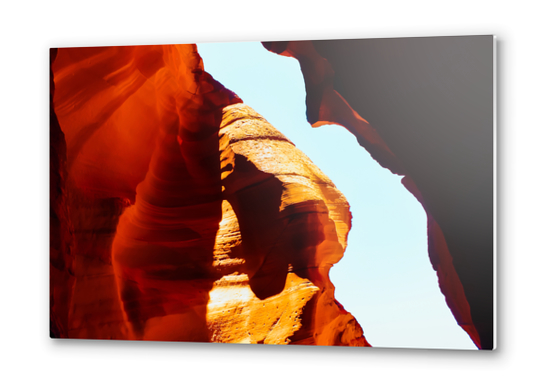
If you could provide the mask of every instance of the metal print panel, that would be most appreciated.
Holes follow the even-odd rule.
[[[337,346],[478,349],[495,349],[494,148],[494,36],[445,37],[63,48],[50,49],[50,333],[52,338],[66,338]]]

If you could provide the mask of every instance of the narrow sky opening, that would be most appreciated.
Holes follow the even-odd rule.
[[[213,43],[197,44],[204,62],[205,70],[225,86],[234,92],[284,134],[328,176],[349,201],[353,217],[353,225],[348,238],[348,247],[342,260],[331,269],[331,280],[336,288],[335,298],[354,315],[364,330],[367,339],[374,347],[389,347],[477,349],[469,337],[457,324],[439,289],[436,274],[430,264],[427,249],[426,216],[423,206],[401,185],[401,178],[380,166],[344,127],[332,125],[312,128],[306,119],[305,92],[303,78],[297,60],[268,52],[260,43]]]

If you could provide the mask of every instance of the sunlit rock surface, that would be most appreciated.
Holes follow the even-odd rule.
[[[305,81],[306,91],[307,119],[315,127],[330,123],[342,125],[351,132],[376,161],[396,174],[404,175],[403,184],[424,205],[428,218],[428,246],[430,259],[439,279],[439,285],[456,320],[479,348],[490,349],[494,347],[493,190],[493,36],[464,36],[438,38],[376,39],[275,42],[262,43],[269,51],[298,59]]]
[[[52,56],[51,167],[51,236],[51,333],[53,337],[227,342],[248,343],[369,346],[357,321],[334,298],[334,288],[329,279],[329,269],[342,258],[352,220],[347,201],[330,180],[282,134],[204,71],[195,45],[58,49]]]

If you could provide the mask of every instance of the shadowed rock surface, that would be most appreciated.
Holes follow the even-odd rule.
[[[466,36],[460,37],[273,42],[263,43],[268,50],[286,56],[294,57],[299,61],[307,90],[307,119],[315,127],[329,123],[342,125],[355,135],[359,143],[383,166],[404,177],[403,184],[424,205],[428,218],[429,257],[439,279],[439,285],[455,318],[480,349],[493,349],[493,293],[494,278],[493,269],[493,36]]]
[[[67,269],[57,262],[59,250],[70,246],[63,259],[72,260],[72,286],[51,272],[51,316],[53,337],[196,341],[248,343],[369,346],[357,321],[334,298],[334,288],[329,279],[329,269],[343,256],[351,220],[348,203],[330,180],[282,134],[204,71],[195,45],[79,48],[59,49],[51,68],[54,94],[51,112],[51,179],[57,189],[51,196],[51,265],[60,271]]]

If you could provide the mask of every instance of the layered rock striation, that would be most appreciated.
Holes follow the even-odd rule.
[[[52,319],[62,318],[52,333],[53,337],[250,343],[369,346],[357,321],[334,298],[334,288],[329,278],[329,269],[342,258],[352,220],[347,201],[330,180],[281,133],[203,70],[203,65],[194,45],[59,49],[52,65],[54,92],[52,111],[64,136],[51,136],[52,147],[66,147],[65,163],[51,163],[52,175],[61,174],[62,185],[52,197],[52,222],[63,209],[58,228],[72,228],[64,238],[52,229],[51,269],[56,271],[58,243],[70,246],[72,286],[51,274]]]

